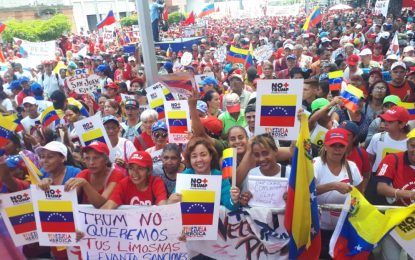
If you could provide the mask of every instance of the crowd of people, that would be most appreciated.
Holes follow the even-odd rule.
[[[374,204],[406,206],[415,201],[415,136],[413,112],[401,106],[402,102],[415,103],[415,24],[413,11],[405,11],[398,17],[384,17],[372,14],[370,10],[358,8],[346,13],[324,13],[322,23],[306,32],[301,31],[306,17],[265,17],[258,19],[209,19],[205,37],[191,48],[172,52],[156,48],[160,73],[190,72],[194,75],[214,73],[200,83],[201,92],[194,91],[188,99],[192,128],[187,144],[183,145],[168,142],[168,130],[165,120],[158,120],[158,112],[148,108],[146,93],[147,81],[139,48],[134,53],[126,54],[123,49],[106,46],[96,33],[87,32],[77,35],[63,36],[57,44],[56,60],[47,60],[29,69],[14,61],[21,56],[19,43],[8,43],[2,47],[8,67],[0,79],[0,110],[3,115],[18,114],[24,129],[11,135],[1,148],[0,183],[2,192],[7,193],[29,188],[30,183],[26,180],[27,170],[18,152],[26,154],[43,173],[40,188],[48,189],[50,185],[65,185],[65,189],[78,191],[80,203],[92,204],[97,208],[114,209],[122,205],[162,205],[181,201],[181,195],[175,192],[177,173],[208,175],[221,175],[221,158],[224,149],[231,147],[237,150],[237,164],[236,187],[227,178],[222,181],[221,204],[230,210],[246,206],[253,195],[247,185],[248,176],[286,177],[290,176],[290,162],[296,142],[278,141],[267,134],[255,135],[256,93],[258,81],[265,79],[304,79],[302,108],[300,112],[308,114],[311,137],[323,131],[313,142],[314,169],[318,204],[343,204],[352,186],[356,186]],[[247,49],[251,46],[255,49],[263,45],[271,45],[274,51],[269,60],[247,66],[217,59],[214,52],[223,45]],[[94,142],[82,148],[74,127],[75,122],[96,114],[100,116],[111,143]],[[363,91],[356,110],[345,106],[339,91],[331,91],[328,73],[343,70],[343,88],[350,84]],[[99,86],[92,94],[79,95],[68,88],[68,78],[72,77],[77,69],[85,69],[88,74],[97,74],[100,78]],[[328,245],[340,213],[330,210],[321,212],[322,246],[321,257],[328,258]],[[64,253],[53,248],[26,246],[22,248],[26,257],[64,257]],[[46,127],[41,126],[40,113],[51,106],[64,112],[64,117]],[[402,250],[393,239],[385,239],[381,246],[384,259],[398,259]],[[181,57],[189,51],[193,58],[191,64],[181,64]],[[79,56],[76,52],[84,46],[88,48],[87,56]],[[121,94],[131,94],[136,98],[122,101]],[[396,34],[399,46],[393,47],[392,41]]]

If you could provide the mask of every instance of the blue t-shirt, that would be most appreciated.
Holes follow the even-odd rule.
[[[81,170],[81,169],[71,166],[66,166],[66,172],[62,182],[61,185],[65,184],[70,178],[74,178]],[[42,167],[41,172],[44,175],[41,178],[41,179],[46,178],[50,178],[49,174],[47,172],[46,173]]]
[[[225,206],[228,209],[232,211],[237,209],[239,205],[240,204],[234,204],[231,199],[230,191],[231,187],[230,183],[228,179],[222,179],[221,190],[221,195],[220,199],[221,205]],[[211,170],[211,175],[217,175],[222,176],[222,172],[216,169],[212,169],[214,170]],[[183,174],[194,174],[194,170],[188,168],[183,171]]]

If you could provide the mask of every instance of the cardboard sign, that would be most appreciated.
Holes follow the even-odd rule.
[[[166,116],[166,120],[168,128],[168,137],[170,143],[188,143],[188,132],[190,128],[190,122],[189,109],[187,101],[183,100],[177,101],[165,101]]]
[[[186,246],[184,242],[178,240],[182,231],[180,209],[180,203],[161,206],[147,207],[131,207],[126,210],[102,210],[90,208],[79,207],[77,210],[78,220],[78,228],[85,233],[85,237],[79,242],[81,249],[83,259],[188,259]]]
[[[194,75],[196,85],[199,87],[199,92],[204,92],[203,89],[202,85],[201,87],[201,83],[206,77],[210,77],[214,78],[214,74],[213,72],[209,72],[204,74],[198,75]]]
[[[324,139],[326,134],[328,131],[328,129],[318,124],[317,123],[315,127],[312,131],[310,138],[311,142],[319,147],[322,147],[324,143]]]
[[[98,87],[100,82],[100,78],[98,75],[94,74],[79,74],[71,77],[70,77],[66,80],[68,88],[78,94],[87,94],[92,93],[97,90]]]
[[[269,59],[272,55],[274,51],[273,50],[273,46],[271,45],[264,45],[259,47],[254,50],[254,56],[258,63],[269,60]]]
[[[112,147],[109,139],[102,122],[100,115],[95,115],[90,117],[80,120],[74,123],[75,132],[79,136],[82,146],[86,146],[95,141],[99,141],[105,143],[110,147]]]
[[[285,207],[284,195],[287,191],[288,183],[288,179],[286,178],[271,177],[263,176],[248,176],[248,189],[252,194],[253,196],[249,202],[249,206],[254,206],[274,208],[281,208]]]
[[[297,114],[302,104],[302,94],[303,79],[286,79],[282,80],[258,80],[256,109],[257,113],[255,120],[255,135],[259,135],[265,133],[269,133],[275,140],[296,140],[298,136],[299,132],[300,123],[297,119]]]
[[[28,190],[24,190],[16,192],[5,194],[0,195],[1,205],[1,215],[12,239],[16,247],[37,242],[38,238],[31,195]]]
[[[39,244],[43,246],[72,246],[76,245],[75,220],[74,211],[77,205],[77,196],[76,189],[65,193],[63,185],[50,186],[50,190],[46,191],[40,190],[36,185],[31,185],[30,189],[33,200],[33,206],[35,215],[37,230],[39,238]]]
[[[191,174],[177,174],[176,185],[176,191],[182,195],[182,200],[181,205],[183,229],[187,240],[216,240],[217,236],[219,212],[221,189],[222,176],[201,175]]]

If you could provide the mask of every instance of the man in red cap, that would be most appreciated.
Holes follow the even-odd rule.
[[[407,72],[407,68],[404,62],[399,61],[394,63],[393,63],[391,67],[391,77],[392,79],[388,86],[389,88],[390,94],[395,95],[396,95],[401,98],[402,101],[407,102],[414,102],[415,100],[415,94],[414,92],[415,86],[412,82],[408,81],[405,77]]]
[[[374,51],[375,43],[375,42],[377,35],[376,33],[370,33],[366,35],[366,38],[367,42],[362,49],[366,49],[367,48],[371,50],[372,52]]]
[[[362,75],[363,73],[363,72],[358,66],[360,59],[358,55],[354,54],[353,54],[348,57],[346,62],[348,66],[345,70],[344,73],[344,79],[346,82],[350,82],[350,79],[355,75]]]
[[[122,99],[118,92],[119,91],[119,87],[116,83],[112,82],[109,83],[109,84],[105,86],[106,92],[107,96],[108,94],[109,99],[114,99],[117,103],[121,103]]]

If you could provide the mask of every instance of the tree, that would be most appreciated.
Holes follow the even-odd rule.
[[[188,16],[183,13],[179,12],[173,12],[169,14],[169,16],[168,20],[169,24],[179,23],[180,21],[185,20],[186,17]]]
[[[125,17],[120,20],[121,27],[126,27],[134,25],[138,25],[138,16],[136,15],[133,15]]]
[[[2,34],[3,41],[11,42],[14,37],[30,41],[44,41],[55,40],[63,34],[71,31],[71,25],[69,20],[66,16],[62,14],[58,14],[47,20],[29,20],[23,21],[11,20],[4,22],[7,26],[5,30]]]

